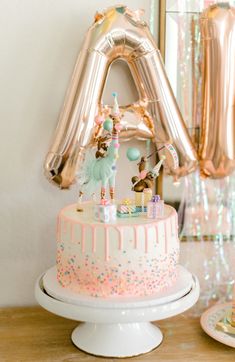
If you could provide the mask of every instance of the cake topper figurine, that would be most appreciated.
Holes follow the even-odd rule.
[[[152,188],[154,183],[154,180],[159,176],[159,172],[162,165],[165,159],[165,155],[162,155],[160,160],[152,169],[148,171],[146,168],[147,168],[147,161],[155,152],[146,157],[144,156],[141,157],[140,162],[136,165],[138,165],[139,172],[139,176],[133,176],[131,180],[133,185],[132,190],[136,192],[143,192],[144,190],[145,189]],[[156,152],[165,147],[165,145],[158,150]]]
[[[86,154],[83,166],[77,177],[78,183],[80,186],[79,198],[78,200],[77,211],[82,211],[81,203],[84,192],[85,193],[92,196],[100,183],[101,185],[101,199],[105,199],[107,187],[109,187],[109,191],[111,200],[114,200],[116,169],[116,164],[118,157],[119,146],[118,134],[121,128],[120,121],[121,117],[117,97],[117,93],[113,93],[114,101],[114,105],[108,118],[103,123],[103,128],[107,131],[112,133],[104,137],[99,137],[97,140],[97,150],[95,154],[93,150],[89,150]],[[104,142],[110,138],[112,139],[109,146]]]
[[[165,160],[166,156],[161,154],[160,161],[150,170],[147,169],[147,163],[148,159],[152,157],[155,154],[165,148],[169,153],[173,159],[173,166],[175,170],[179,165],[179,161],[177,153],[173,146],[170,144],[164,144],[164,145],[149,155],[147,156],[142,156],[139,163],[137,164],[139,169],[139,175],[137,176],[133,176],[131,180],[133,185],[132,187],[132,191],[139,192],[143,192],[144,189],[151,188],[153,187],[154,180],[159,176],[159,171]],[[130,150],[131,150],[133,154],[132,148],[127,151],[127,156],[130,161],[135,158],[130,157]],[[136,150],[135,153],[137,153]]]

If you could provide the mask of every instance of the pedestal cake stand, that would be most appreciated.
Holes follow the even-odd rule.
[[[77,328],[73,331],[71,337],[74,344],[80,349],[86,352],[97,356],[110,357],[130,357],[149,352],[159,346],[163,339],[163,335],[159,328],[149,322],[160,320],[177,315],[185,311],[194,305],[198,299],[199,295],[199,284],[197,278],[181,266],[179,266],[178,277],[177,281],[173,286],[162,292],[150,297],[141,297],[120,299],[118,298],[109,299],[89,297],[78,295],[61,287],[57,281],[56,274],[56,267],[51,268],[37,280],[35,288],[35,296],[40,305],[50,312],[69,319],[85,322],[79,324]]]

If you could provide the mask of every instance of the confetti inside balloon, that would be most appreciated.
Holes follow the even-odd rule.
[[[140,156],[140,152],[139,149],[130,147],[130,148],[127,149],[127,151],[126,155],[129,160],[130,161],[134,161],[138,160]]]

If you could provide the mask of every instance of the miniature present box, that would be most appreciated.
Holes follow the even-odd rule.
[[[152,190],[149,188],[147,188],[142,191],[144,192],[135,192],[135,202],[137,209],[137,211],[144,212],[142,211],[146,212],[147,210],[147,206],[148,202],[152,199]]]
[[[117,215],[120,217],[127,217],[138,216],[139,214],[136,209],[136,205],[134,204],[132,200],[128,199],[124,199],[121,204],[118,205],[117,210]]]
[[[116,205],[112,204],[111,204],[106,200],[101,200],[101,203],[94,206],[94,216],[95,220],[100,222],[107,223],[111,222],[115,220],[116,220],[117,214],[117,209]]]
[[[147,217],[152,219],[159,218],[164,216],[164,200],[161,200],[159,195],[154,195],[151,200],[151,201],[148,202],[147,209]]]

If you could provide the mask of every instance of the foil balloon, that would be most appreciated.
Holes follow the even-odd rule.
[[[200,24],[202,36],[203,52],[203,60],[202,64],[203,78],[203,98],[202,113],[200,158],[201,172],[202,176],[214,178],[221,178],[230,174],[235,168],[235,8],[226,3],[219,3],[208,8],[201,14]]]
[[[119,106],[120,111],[122,115],[121,123],[121,127],[119,137],[121,141],[128,141],[134,138],[143,141],[147,139],[154,139],[154,123],[150,115],[146,109],[146,104],[140,102],[129,105],[125,106]],[[111,110],[111,106],[106,105],[100,108],[100,112],[107,117]]]
[[[61,113],[59,122],[53,142],[45,161],[45,171],[47,178],[61,188],[67,188],[74,182],[76,172],[83,162],[85,150],[93,145],[95,139],[102,131],[102,126],[95,121],[98,116],[102,116],[103,109],[101,97],[111,64],[119,58],[127,62],[133,77],[139,96],[139,102],[129,106],[129,111],[139,115],[137,122],[122,119],[123,126],[120,132],[120,138],[125,140],[134,137],[142,139],[151,138],[158,148],[166,143],[173,144],[179,156],[179,167],[175,169],[170,157],[165,162],[167,172],[177,178],[195,170],[197,163],[197,156],[185,126],[166,74],[160,53],[147,25],[140,17],[140,11],[131,11],[125,6],[110,7],[102,13],[96,14],[94,23],[88,31],[78,58]]]

